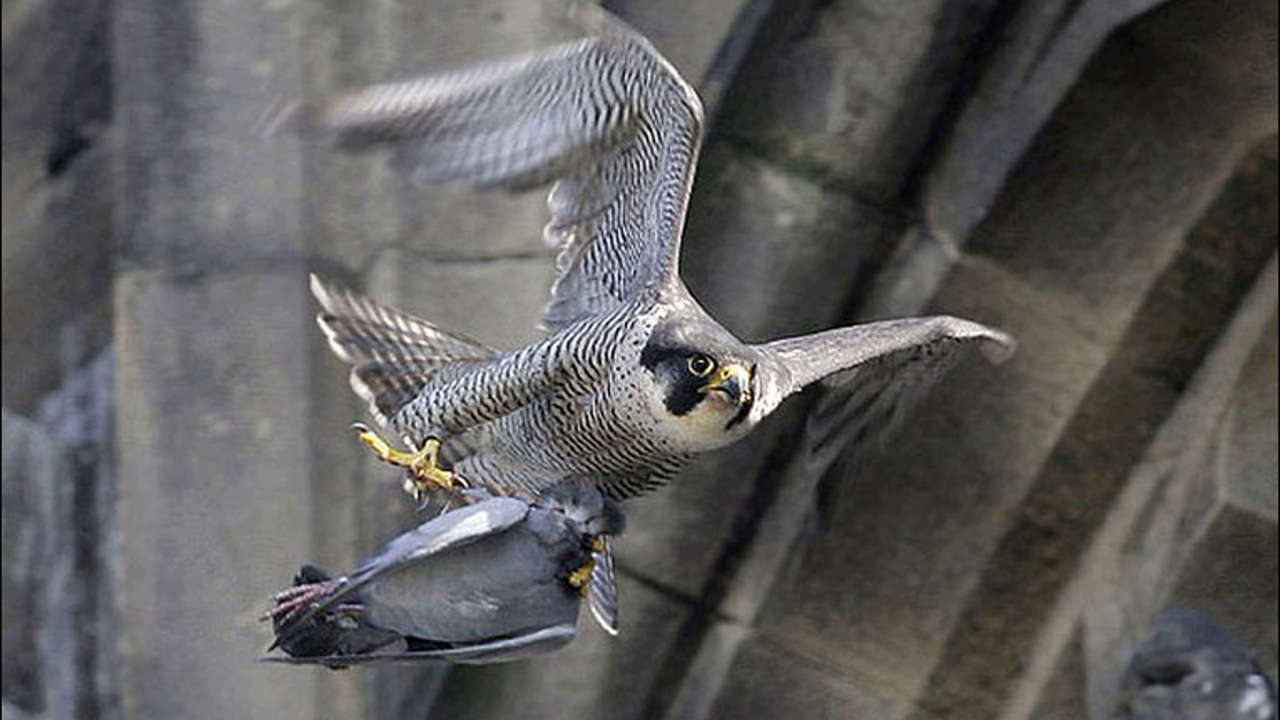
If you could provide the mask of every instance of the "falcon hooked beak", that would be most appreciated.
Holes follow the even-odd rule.
[[[722,366],[717,370],[707,383],[699,388],[700,392],[707,394],[716,391],[723,393],[731,404],[740,407],[746,407],[751,402],[752,371],[739,364],[731,363]]]

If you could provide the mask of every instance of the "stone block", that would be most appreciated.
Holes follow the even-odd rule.
[[[102,0],[43,0],[39,2],[12,2],[4,6],[3,86],[0,90],[4,109],[0,121],[3,131],[0,150],[3,154],[3,213],[6,241],[11,235],[10,221],[37,195],[41,194],[44,182],[61,174],[84,152],[99,141],[111,115],[111,73],[110,60],[111,4]]]
[[[972,252],[998,260],[1033,286],[1060,295],[1093,324],[1099,337],[1115,339],[1129,323],[1125,308],[1133,309],[1155,276],[1152,270],[1171,260],[1185,234],[1195,225],[1258,136],[1258,110],[1218,68],[1185,58],[1180,45],[1150,41],[1147,26],[1165,16],[1204,11],[1231,15],[1231,22],[1243,22],[1246,14],[1209,2],[1175,4],[1144,17],[1108,40],[1010,177],[1000,201],[968,245]],[[1219,45],[1218,34],[1205,35],[1203,47],[1218,48],[1222,64],[1245,63],[1262,49],[1252,44],[1261,31],[1245,33],[1250,43]]]
[[[389,250],[377,255],[370,269],[368,285],[371,293],[382,301],[435,323],[441,327],[505,349],[519,348],[545,335],[537,326],[543,308],[550,296],[550,288],[555,276],[553,256],[548,252],[515,259],[442,260],[407,251]]]
[[[899,711],[904,701],[888,678],[867,678],[860,682],[853,682],[828,668],[789,653],[784,644],[780,647],[772,642],[773,638],[758,638],[749,641],[741,648],[709,717],[724,720],[753,717],[805,718],[845,718],[849,720],[876,720],[892,717]]]
[[[1022,672],[1025,653],[1038,637],[1100,526],[1140,463],[1168,462],[1196,479],[1174,479],[1153,495],[1151,508],[1135,519],[1134,533],[1157,533],[1134,563],[1123,562],[1125,570],[1109,577],[1132,575],[1118,603],[1147,612],[1161,592],[1160,570],[1176,564],[1182,533],[1193,533],[1195,525],[1175,520],[1191,518],[1205,504],[1197,500],[1212,476],[1202,448],[1221,414],[1221,405],[1270,310],[1263,290],[1249,292],[1250,280],[1258,276],[1261,252],[1247,252],[1255,243],[1246,233],[1215,254],[1204,250],[1210,235],[1196,228],[1177,257],[1152,282],[1139,307],[1127,310],[1132,320],[1072,415],[981,573],[981,582],[970,594],[929,683],[929,696],[921,699],[922,707],[942,715],[980,718],[996,712],[1004,700],[990,688],[1005,688]],[[1221,388],[1195,390],[1194,411],[1177,404],[1207,356],[1217,358],[1212,366],[1226,368],[1210,375]],[[1161,428],[1173,416],[1194,418],[1176,424],[1181,440],[1152,442],[1175,431]],[[1227,323],[1247,329],[1232,331],[1226,349],[1209,351]],[[1206,256],[1221,261],[1220,272],[1202,272]],[[1265,288],[1271,268],[1253,285]],[[1248,316],[1248,322],[1232,323],[1232,314]],[[1243,298],[1250,311],[1237,311]]]
[[[1277,321],[1273,314],[1268,330],[1264,332],[1243,371],[1230,403],[1232,410],[1227,420],[1229,433],[1219,480],[1223,493],[1231,503],[1261,516],[1275,518],[1277,513],[1280,471],[1277,467],[1278,448],[1277,433],[1277,408],[1280,404],[1277,394]]]
[[[1102,532],[1121,536],[1118,541],[1112,538],[1110,552],[1099,554],[1085,569],[1089,589],[1081,609],[1086,679],[1084,698],[1090,717],[1106,717],[1107,710],[1113,705],[1125,666],[1168,594],[1179,567],[1191,550],[1191,539],[1213,514],[1215,501],[1211,469],[1216,463],[1220,449],[1211,437],[1196,442],[1187,437],[1188,446],[1182,456],[1162,467],[1149,465],[1135,472],[1136,481],[1151,484],[1142,504],[1118,503],[1108,528]]]
[[[1011,171],[1108,35],[1125,21],[1157,4],[1158,0],[1107,0],[1079,2],[1054,0],[1021,6],[992,22],[1001,38],[978,62],[986,63],[959,116],[947,129],[947,136],[929,171],[921,201],[929,231],[954,244],[963,245],[972,230],[991,208]]]
[[[1072,639],[1059,658],[1030,718],[1034,720],[1081,720],[1087,716],[1087,707],[1085,701],[1087,690],[1084,663],[1083,642],[1078,628],[1073,634]]]
[[[619,585],[621,635],[611,638],[596,626],[585,609],[579,618],[579,635],[569,646],[549,656],[503,665],[455,668],[432,713],[432,717],[485,719],[519,717],[531,720],[571,717],[630,719],[644,717],[650,689],[662,667],[655,659],[665,657],[678,639],[676,634],[689,611],[665,595],[623,576]]]
[[[1079,580],[1065,593],[1063,613],[1078,612],[1083,618],[1088,690],[1086,698],[1091,717],[1109,717],[1124,667],[1155,615],[1165,605],[1178,570],[1217,511],[1220,496],[1214,479],[1223,467],[1229,413],[1224,411],[1258,337],[1264,333],[1275,306],[1275,261],[1268,264],[1238,307],[1225,330],[1213,325],[1198,330],[1218,336],[1191,380],[1168,377],[1185,390],[1115,499],[1110,501],[1107,521],[1097,530],[1088,554],[1080,561]],[[1116,362],[1127,362],[1140,372],[1161,352],[1149,342],[1160,335],[1149,330],[1179,316],[1177,293],[1170,295],[1169,278],[1181,278],[1180,261],[1162,278],[1148,303],[1153,310],[1141,311],[1130,334],[1138,342],[1127,341],[1117,354]],[[1147,402],[1147,398],[1135,395],[1128,403]],[[1183,255],[1196,256],[1194,246]]]
[[[747,4],[746,0],[697,0],[693,2],[626,0],[610,0],[603,5],[647,37],[668,60],[674,65],[684,78],[696,87],[705,75],[738,14]]]
[[[448,259],[534,256],[543,250],[540,231],[547,220],[546,187],[518,195],[448,187],[417,188],[387,168],[383,151],[350,158],[320,143],[306,143],[302,148],[305,168],[306,243],[322,261],[354,270],[366,267],[373,254],[392,247]],[[569,3],[562,0],[468,2],[452,0],[425,4],[376,2],[335,5],[310,28],[306,49],[306,84],[292,88],[289,96],[319,96],[348,87],[397,80],[541,48],[581,35],[569,20]],[[295,142],[280,138],[275,141],[285,145]]]
[[[721,142],[712,142],[704,155],[691,204],[689,225],[682,249],[682,272],[691,290],[713,316],[745,340],[758,341],[830,328],[837,320],[857,280],[887,252],[891,225],[886,216],[845,194],[825,190],[820,184]]]
[[[139,271],[123,275],[116,284],[117,514],[119,563],[115,579],[121,636],[122,700],[125,717],[281,717],[351,716],[351,711],[317,706],[319,671],[255,663],[270,639],[270,629],[256,618],[267,606],[266,596],[285,582],[310,552],[314,506],[308,482],[321,469],[310,460],[311,421],[309,335],[312,331],[304,272],[286,270],[192,276]],[[324,683],[344,683],[341,676],[325,676]]]
[[[26,195],[26,202],[4,213],[2,309],[0,320],[3,336],[3,394],[5,406],[23,412],[32,412],[39,397],[55,388],[67,371],[87,361],[107,344],[111,328],[109,293],[113,266],[111,173],[112,159],[108,145],[99,143],[83,152],[58,176],[47,179]],[[6,156],[6,167],[13,160]]]
[[[854,188],[859,194],[887,205],[894,204],[921,151],[970,43],[975,39],[993,4],[983,0],[951,4],[934,0],[886,4],[851,1],[802,6],[769,30],[764,41],[752,53],[727,98],[721,130],[818,177]]]
[[[302,82],[300,40],[305,34],[303,3],[285,2],[268,6],[257,2],[201,3],[173,2],[156,9],[146,2],[122,2],[115,5],[115,122],[119,127],[117,197],[129,199],[116,214],[119,248],[125,262],[144,266],[245,267],[276,263],[301,249],[302,165],[296,145],[258,137],[256,130],[271,103],[296,94]]]

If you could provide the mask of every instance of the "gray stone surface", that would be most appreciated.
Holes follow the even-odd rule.
[[[1201,609],[1225,623],[1271,679],[1277,677],[1277,618],[1280,614],[1277,589],[1279,547],[1275,521],[1226,504],[1213,519],[1183,567],[1167,604],[1183,604]]]
[[[1082,641],[1079,631],[1075,630],[1070,643],[1060,657],[1047,682],[1033,712],[1028,716],[1033,720],[1080,720],[1086,716],[1087,708],[1085,700],[1087,692]]]
[[[254,660],[269,642],[269,628],[256,619],[266,606],[264,595],[284,583],[310,551],[312,500],[307,484],[318,468],[308,459],[311,433],[306,304],[304,276],[298,271],[265,271],[195,278],[151,271],[127,274],[117,281],[117,408],[119,567],[117,592],[120,611],[124,709],[127,717],[234,717],[253,713],[283,718],[319,717],[316,682],[322,672],[261,665]],[[343,682],[341,675],[324,682]]]
[[[75,709],[74,683],[69,669],[54,653],[76,649],[64,643],[77,639],[72,622],[74,596],[70,591],[74,562],[72,484],[74,479],[72,455],[67,446],[34,423],[5,409],[3,415],[3,598],[3,696],[17,708],[32,712],[47,712],[50,717],[71,717]]]
[[[993,205],[1009,173],[1110,33],[1142,11],[1161,4],[1161,0],[1087,0],[1083,2],[1052,0],[1021,5],[1005,12],[1009,16],[997,30],[1007,40],[988,51],[987,67],[967,100],[963,111],[947,132],[947,137],[929,172],[921,202],[928,231],[950,243],[962,244]]]
[[[840,315],[858,278],[883,257],[892,236],[892,219],[843,192],[833,190],[725,142],[711,142],[705,153],[691,203],[689,223],[682,252],[682,272],[692,292],[722,324],[749,342],[829,328]]]
[[[1185,58],[1183,46],[1164,42],[1159,28],[1144,21],[1119,32],[1100,53],[1009,180],[1010,187],[983,228],[1000,227],[999,233],[980,228],[968,247],[976,254],[997,259],[1035,287],[1057,296],[1065,307],[1072,307],[1099,338],[1115,338],[1129,322],[1124,307],[1133,308],[1154,277],[1151,266],[1166,263],[1178,248],[1177,238],[1197,221],[1236,165],[1258,138],[1257,124],[1264,109],[1241,97],[1236,86],[1222,78],[1223,66],[1245,63],[1265,50],[1265,34],[1245,35],[1249,41],[1218,48],[1216,36],[1203,40],[1215,52],[1216,65]],[[1180,4],[1152,14],[1152,22],[1179,8]]]
[[[47,605],[69,619],[52,625],[62,631],[51,638],[45,653],[55,666],[46,669],[45,677],[57,680],[59,697],[54,704],[70,710],[71,717],[119,718],[117,695],[119,680],[115,607],[110,578],[115,536],[113,459],[114,383],[113,353],[110,345],[85,364],[69,372],[57,389],[42,398],[34,418],[41,428],[64,445],[71,461],[69,475],[56,480],[70,496],[63,499],[67,509],[55,513],[54,535],[64,537],[58,544],[70,571]]]
[[[1024,644],[1030,642],[1069,583],[1070,576],[1102,517],[1102,508],[1112,507],[1131,470],[1200,361],[1184,359],[1184,352],[1200,358],[1239,299],[1227,294],[1217,317],[1203,325],[1183,322],[1206,309],[1197,303],[1213,295],[1214,284],[1203,280],[1204,292],[1187,296],[1181,293],[1187,259],[1196,254],[1194,233],[1189,247],[1158,280],[1105,369],[1092,384],[1044,465],[984,570],[981,584],[972,594],[930,682],[930,709],[952,707],[979,708],[972,716],[986,716],[995,710],[988,691],[972,699],[959,688],[1005,687],[1021,672]],[[1134,575],[1132,591],[1143,598],[1137,605],[1145,608],[1167,585],[1160,583],[1160,569],[1177,562],[1178,538],[1196,526],[1191,520],[1202,509],[1193,485],[1160,496],[1143,515],[1162,519],[1127,572]],[[1201,455],[1204,431],[1189,430],[1173,449],[1189,456],[1178,465],[1193,475],[1208,477]],[[1221,412],[1220,405],[1202,409],[1209,428]],[[1158,357],[1161,374],[1147,370]],[[1187,523],[1167,524],[1185,515]]]
[[[1241,382],[1237,385],[1230,403],[1229,434],[1221,476],[1222,490],[1231,503],[1261,516],[1276,519],[1278,501],[1277,490],[1280,471],[1277,467],[1278,448],[1276,423],[1273,416],[1280,401],[1277,397],[1277,337],[1280,331],[1273,315],[1269,329],[1265,331],[1243,372]]]
[[[42,177],[24,191],[6,185],[3,224],[3,280],[0,295],[0,331],[5,339],[2,354],[5,370],[2,387],[5,406],[30,413],[41,395],[55,389],[66,372],[86,362],[108,342],[111,324],[109,295],[113,261],[111,172],[113,159],[107,146],[102,142],[83,151],[57,177]],[[5,166],[30,166],[6,154]]]
[[[898,712],[903,702],[902,696],[896,694],[891,682],[879,677],[865,678],[860,682],[851,682],[840,674],[772,646],[766,641],[756,640],[746,644],[738,654],[730,675],[731,680],[721,691],[710,717],[726,720],[761,716],[764,709],[775,716],[813,718],[876,718],[891,717]]]
[[[38,2],[5,2],[4,7],[4,38],[2,56],[4,82],[0,94],[3,100],[0,122],[3,128],[3,214],[7,237],[11,220],[47,181],[67,170],[81,152],[96,144],[109,119],[111,98],[110,67],[110,3],[103,0],[42,0]],[[110,187],[100,187],[100,191],[110,196]]]
[[[852,188],[855,192],[884,205],[894,205],[927,140],[932,126],[956,78],[956,72],[979,33],[994,3],[981,0],[953,3],[928,0],[887,4],[853,1],[801,4],[771,26],[726,100],[723,130],[808,174]]]
[[[545,335],[537,326],[544,305],[550,297],[550,288],[554,278],[554,262],[551,253],[534,254],[525,258],[497,258],[482,260],[445,261],[402,250],[388,250],[376,256],[369,272],[369,288],[392,305],[429,320],[444,328],[501,348],[513,349],[521,347]]]
[[[1223,263],[1214,274],[1205,275],[1202,264],[1211,234],[1195,229],[1177,257],[1155,281],[1101,373],[1094,379],[1022,501],[998,547],[986,562],[981,583],[969,598],[930,683],[930,709],[964,707],[975,718],[995,712],[994,693],[959,694],[958,688],[1007,687],[1020,672],[1025,646],[1041,628],[1093,535],[1149,443],[1206,356],[1221,327],[1227,323],[1270,249],[1248,236],[1242,234],[1229,250],[1216,246],[1212,258],[1233,258],[1242,264]],[[1153,539],[1132,572],[1142,572],[1149,582],[1135,582],[1133,587],[1155,593],[1162,591],[1157,568],[1174,563],[1178,556],[1165,557],[1166,550],[1178,547],[1176,524]],[[1188,431],[1177,451],[1189,455],[1179,463],[1194,472],[1210,461],[1198,459],[1204,432]],[[1176,517],[1183,512],[1170,495],[1143,513]],[[1221,412],[1221,405],[1203,407],[1210,428]],[[1246,336],[1233,368],[1236,373],[1253,340]],[[1196,507],[1192,500],[1180,500],[1191,514]],[[1197,287],[1194,293],[1186,292],[1190,277]],[[1261,319],[1253,319],[1254,333]]]
[[[699,0],[682,2],[669,0],[609,0],[602,4],[612,12],[621,17],[651,40],[688,81],[697,85],[705,77],[722,42],[726,37],[738,13],[747,5],[749,0]]]
[[[116,9],[116,117],[121,133],[118,197],[128,198],[117,214],[117,232],[124,259],[130,265],[198,268],[202,273],[216,267],[244,268],[278,264],[299,251],[304,237],[298,209],[302,199],[301,162],[295,146],[255,138],[254,129],[271,100],[295,93],[301,82],[302,58],[297,42],[304,29],[303,15],[286,4],[269,7],[256,3],[169,3],[158,9],[147,3],[120,2]]]
[[[1202,535],[1201,530],[1214,516],[1219,497],[1215,484],[1225,439],[1223,419],[1232,390],[1260,334],[1264,333],[1275,303],[1275,263],[1273,259],[1251,290],[1148,447],[1141,462],[1133,469],[1119,495],[1109,502],[1107,518],[1097,530],[1086,554],[1072,567],[1076,575],[1062,591],[1051,616],[1043,622],[1038,639],[1027,652],[1028,662],[1000,717],[1005,720],[1032,717],[1031,709],[1058,711],[1064,699],[1052,700],[1055,668],[1068,661],[1076,637],[1082,635],[1087,692],[1067,705],[1087,704],[1090,718],[1109,718],[1120,675],[1155,614],[1161,609],[1183,562]]]
[[[1124,668],[1171,588],[1181,563],[1193,546],[1189,539],[1212,516],[1212,467],[1219,451],[1217,444],[1186,426],[1178,434],[1182,436],[1184,456],[1176,463],[1142,467],[1135,471],[1150,488],[1142,503],[1132,503],[1133,514],[1114,513],[1112,521],[1116,538],[1112,556],[1094,564],[1093,586],[1083,609],[1083,619],[1086,686],[1083,697],[1091,718],[1105,719],[1113,705]],[[1208,417],[1200,426],[1212,428],[1215,420]]]

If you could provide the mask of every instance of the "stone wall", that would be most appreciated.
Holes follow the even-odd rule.
[[[154,3],[137,0],[5,0],[3,61],[4,717],[635,718],[840,717],[844,718],[1108,718],[1127,657],[1162,608],[1179,601],[1209,611],[1239,635],[1273,679],[1277,676],[1276,7],[1260,0],[781,2],[606,2],[648,34],[704,92],[713,121],[699,172],[682,262],[689,287],[718,318],[748,340],[798,333],[863,319],[934,311],[965,315],[1012,331],[1021,349],[1004,367],[964,363],[883,448],[842,447],[837,396],[806,392],[744,442],[705,459],[663,492],[631,502],[619,553],[623,635],[611,639],[586,621],[572,646],[547,658],[491,668],[393,667],[340,672],[257,664],[269,630],[254,619],[302,560],[343,568],[412,520],[394,474],[360,451],[346,427],[363,412],[315,328],[305,276],[313,270],[500,347],[526,343],[552,275],[551,253],[539,243],[543,198],[409,188],[379,161],[255,133],[265,112],[280,101],[552,43],[576,34],[560,0]]]

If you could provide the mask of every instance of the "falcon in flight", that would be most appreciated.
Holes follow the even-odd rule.
[[[389,146],[394,166],[419,184],[448,183],[516,191],[551,184],[545,241],[559,248],[557,278],[541,319],[551,334],[514,352],[489,347],[315,277],[311,287],[324,309],[318,319],[335,353],[352,365],[351,383],[381,425],[411,447],[404,452],[368,430],[362,436],[384,460],[407,467],[418,487],[469,485],[528,499],[563,481],[595,483],[614,500],[646,493],[673,478],[694,456],[741,439],[786,398],[817,380],[847,387],[853,394],[851,438],[888,427],[905,399],[934,383],[972,345],[996,362],[1010,356],[1014,342],[1004,333],[967,320],[942,316],[874,322],[758,344],[743,343],[711,317],[691,295],[679,276],[679,247],[703,132],[703,108],[694,90],[644,37],[600,13],[589,37],[548,50],[409,81],[377,85],[294,106],[280,116],[279,127],[355,150]]]

